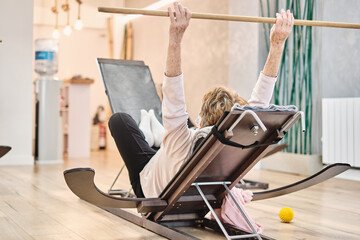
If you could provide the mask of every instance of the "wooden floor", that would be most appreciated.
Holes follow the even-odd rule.
[[[63,170],[76,167],[93,167],[96,171],[95,182],[100,189],[106,191],[111,184],[122,164],[118,153],[103,151],[105,152],[93,152],[90,159],[70,159],[59,165],[11,166],[0,166],[0,239],[39,239],[43,240],[67,239],[71,240],[88,239],[163,239],[162,237],[132,224],[78,199],[66,186],[63,176]],[[273,199],[249,203],[246,209],[254,219],[264,227],[264,234],[277,239],[360,239],[360,182],[356,182],[337,179],[332,179],[326,182],[302,191]],[[247,179],[268,182],[272,188],[287,184],[301,179],[303,177],[287,174],[261,170],[253,170],[248,174]],[[278,215],[279,210],[286,206],[294,209],[295,217],[293,222],[288,224],[280,222]],[[222,239],[221,235],[202,230],[181,228],[181,230],[191,233],[202,239]],[[117,187],[128,189],[129,185],[126,174],[123,174]]]

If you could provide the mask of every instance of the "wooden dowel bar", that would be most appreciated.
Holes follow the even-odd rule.
[[[230,21],[250,22],[263,23],[269,23],[273,24],[276,22],[276,18],[260,17],[241,16],[235,15],[218,14],[204,13],[196,13],[192,13],[192,18],[197,19],[219,20]],[[129,14],[138,14],[152,16],[157,16],[168,17],[169,15],[167,11],[161,10],[150,10],[131,8],[115,8],[99,7],[97,11],[106,13]],[[294,25],[313,26],[324,27],[343,28],[347,28],[360,29],[360,24],[354,23],[332,22],[324,21],[302,20],[294,20]]]

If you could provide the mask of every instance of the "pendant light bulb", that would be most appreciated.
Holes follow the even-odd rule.
[[[79,30],[81,30],[83,28],[83,24],[81,19],[77,19],[74,25],[74,29]]]
[[[56,28],[53,30],[52,37],[55,39],[59,39],[60,35],[60,32],[58,28]]]
[[[65,26],[63,33],[65,33],[63,34],[67,36],[71,35],[72,31],[72,29],[70,25],[66,25],[66,28]]]

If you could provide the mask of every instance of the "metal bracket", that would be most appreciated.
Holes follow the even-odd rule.
[[[131,194],[131,192],[132,188],[131,187],[128,191],[120,189],[113,189],[114,186],[117,181],[118,178],[122,172],[125,167],[125,164],[124,164],[117,175],[110,188],[108,191],[108,194],[111,195],[119,195],[123,197],[135,197],[135,195]]]
[[[231,192],[227,185],[232,183],[228,181],[223,181],[225,182],[206,182],[192,183],[192,186],[195,186],[201,196],[209,209],[213,215],[215,219],[222,231],[225,236],[227,240],[234,239],[238,239],[254,237],[259,238],[257,239],[262,240],[261,236],[260,235],[255,229],[246,215],[244,211]],[[201,189],[200,186],[206,186],[209,185],[223,185],[228,193],[229,194],[236,205],[252,230],[254,234],[238,235],[230,236],[216,214],[214,210],[208,200],[207,200],[205,195]]]
[[[302,133],[303,132],[305,132],[305,117],[304,112],[300,111],[299,111],[293,115],[293,117],[288,120],[282,127],[280,131],[281,132],[287,132],[294,123],[294,122],[298,121],[299,118],[301,118]]]
[[[260,127],[264,132],[268,130],[267,129],[263,123],[255,112],[251,110],[245,110],[238,118],[228,130],[230,132],[234,129],[239,122],[247,115],[249,114],[253,116],[253,117],[259,125]]]

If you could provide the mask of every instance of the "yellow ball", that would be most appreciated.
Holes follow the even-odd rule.
[[[291,222],[294,216],[294,213],[292,209],[288,207],[285,207],[281,209],[279,213],[279,216],[282,221],[287,223]]]

